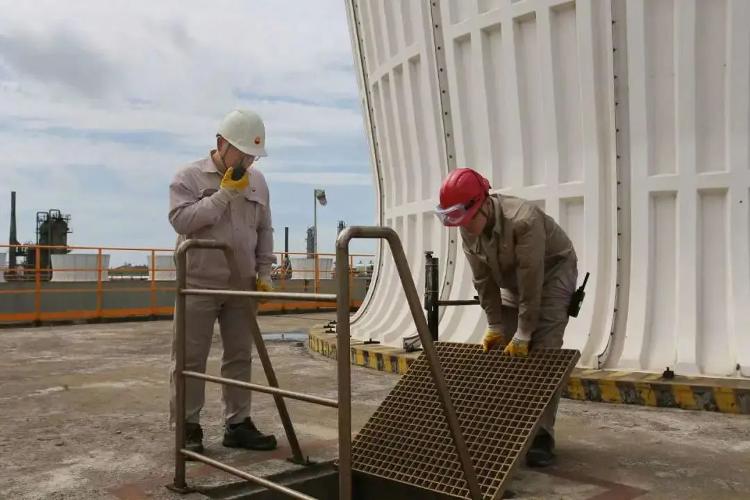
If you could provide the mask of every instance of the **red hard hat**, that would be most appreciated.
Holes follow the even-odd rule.
[[[460,168],[451,172],[444,180],[440,189],[440,205],[436,208],[436,213],[445,226],[462,226],[469,222],[477,212],[488,195],[490,187],[489,181],[473,169],[467,168]]]

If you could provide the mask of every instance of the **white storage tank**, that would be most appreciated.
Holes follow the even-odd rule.
[[[291,258],[292,272],[292,280],[315,280],[315,259],[311,258]],[[319,273],[319,279],[331,279],[331,272],[333,268],[333,258],[327,257],[323,257],[319,259],[318,269]]]
[[[53,272],[51,282],[96,282],[99,278],[98,263],[99,265],[99,254],[51,254]],[[101,281],[108,281],[109,277],[109,268],[110,254],[101,254]]]
[[[176,281],[176,266],[173,255],[155,255],[155,267],[152,267],[152,258],[150,254],[148,257],[149,279],[157,281]]]

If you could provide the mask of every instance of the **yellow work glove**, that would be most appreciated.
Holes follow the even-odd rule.
[[[224,189],[231,191],[238,192],[242,191],[248,187],[249,183],[249,169],[246,170],[244,174],[240,179],[236,181],[232,179],[232,175],[235,170],[232,168],[228,168],[225,173],[222,179],[220,186],[223,190]]]
[[[256,291],[266,292],[270,292],[273,290],[273,286],[269,278],[262,278],[258,277],[256,280]]]
[[[256,291],[263,292],[268,292],[273,291],[273,286],[270,277],[256,277]],[[267,302],[266,300],[258,298],[260,299],[256,299],[259,304]]]
[[[485,333],[482,342],[484,352],[488,352],[498,345],[498,344],[503,345],[506,341],[504,335],[499,330],[495,330],[491,328],[488,328]]]
[[[524,340],[515,336],[508,344],[504,349],[504,353],[513,357],[527,357],[529,352],[529,340]]]

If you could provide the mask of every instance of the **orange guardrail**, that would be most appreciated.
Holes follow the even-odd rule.
[[[34,264],[8,268],[9,258],[0,264],[0,294],[0,323],[39,323],[44,322],[168,316],[173,315],[176,271],[173,258],[174,248],[9,245],[1,244],[0,253],[9,254],[12,247],[22,254],[18,260]],[[335,270],[332,266],[334,254],[320,253],[308,259],[306,253],[292,252],[276,252],[277,264],[272,273],[274,288],[279,291],[320,292],[335,293]],[[350,256],[350,287],[353,291],[352,308],[359,307],[369,284],[370,266],[365,265],[362,271],[355,268],[355,259],[375,259],[370,253]],[[259,304],[259,312],[281,312],[332,309],[331,304],[323,302],[297,302],[270,302]],[[119,262],[137,262],[146,260],[146,264],[110,266],[110,262],[116,254]],[[358,290],[353,286],[356,279],[361,281]]]

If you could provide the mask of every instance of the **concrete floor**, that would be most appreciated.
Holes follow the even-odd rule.
[[[168,499],[180,498],[163,487],[172,480],[172,435],[168,423],[168,374],[171,326],[167,321],[0,330],[0,417],[0,498],[17,499]],[[655,499],[750,498],[750,420],[747,416],[562,401],[558,421],[558,466],[542,472],[520,469],[510,485],[519,498],[622,499]],[[303,343],[271,337],[268,345],[281,386],[336,399],[335,363],[308,351]],[[281,449],[271,453],[252,453],[222,448],[219,387],[208,385],[205,418],[207,454],[247,470],[268,473],[289,468],[283,459],[290,455],[283,439]],[[336,411],[303,403],[288,402],[304,452],[320,460],[336,455]],[[353,368],[353,428],[361,428],[397,380],[397,376],[360,368]],[[298,332],[333,317],[332,313],[259,318],[264,333]],[[283,435],[271,397],[257,393],[254,397],[254,417],[260,428]],[[199,464],[189,464],[188,477],[194,484],[211,485],[234,480],[230,477]],[[216,373],[221,348],[216,338],[208,372]],[[265,382],[259,363],[255,364],[256,381]],[[205,498],[196,493],[181,498]]]

